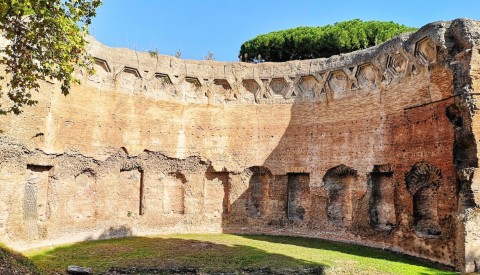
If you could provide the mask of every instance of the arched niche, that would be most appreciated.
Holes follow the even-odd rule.
[[[229,213],[230,209],[229,193],[230,189],[229,178],[229,172],[220,172],[208,171],[205,173],[204,188],[204,210],[207,215],[218,217]]]
[[[414,164],[411,170],[405,175],[405,179],[408,190],[413,195],[413,207],[414,229],[419,235],[432,237],[442,235],[438,221],[437,204],[437,191],[442,182],[442,177],[441,170],[428,162],[419,162]]]
[[[248,174],[248,181],[247,198],[245,203],[246,211],[248,216],[256,218],[264,216],[268,210],[269,190],[271,183],[273,179],[273,175],[268,168],[260,166],[254,166],[246,169],[246,173]]]
[[[357,171],[352,168],[342,164],[328,170],[323,178],[324,185],[328,192],[327,215],[328,218],[331,223],[342,226],[348,226],[351,224],[353,216],[352,195],[352,187],[357,178]]]

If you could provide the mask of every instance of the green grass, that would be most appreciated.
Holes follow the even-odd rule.
[[[61,272],[65,270],[68,265],[76,265],[92,267],[96,273],[104,272],[111,267],[135,267],[167,269],[177,267],[189,267],[201,272],[233,272],[248,269],[258,269],[268,267],[273,272],[286,274],[299,272],[314,268],[326,274],[455,274],[454,272],[437,269],[431,264],[395,253],[354,245],[345,244],[315,239],[291,237],[254,235],[204,234],[189,234],[187,235],[173,235],[150,237],[132,237],[128,238],[85,242],[61,246],[45,250],[28,252],[27,256],[41,269],[48,273]]]

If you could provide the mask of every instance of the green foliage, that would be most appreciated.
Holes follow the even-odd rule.
[[[263,34],[256,37],[242,44],[239,57],[244,61],[253,62],[267,61],[278,62],[292,60],[297,60],[328,57],[342,53],[345,53],[377,45],[401,33],[417,30],[414,28],[392,22],[372,21],[363,21],[355,18],[354,20],[346,21],[320,27],[300,27]]]
[[[159,52],[157,48],[154,50],[148,51],[149,54],[151,58],[157,58],[158,60]]]
[[[85,51],[86,42],[85,35],[92,18],[95,14],[96,8],[100,6],[102,0],[2,0],[0,4],[0,33],[7,41],[6,47],[0,47],[0,65],[4,66],[6,75],[0,78],[4,81],[0,89],[0,96],[6,94],[8,98],[8,104],[3,104],[0,109],[1,114],[12,113],[19,114],[25,105],[33,105],[37,102],[32,98],[31,92],[39,90],[39,80],[57,80],[61,82],[61,90],[64,95],[68,94],[72,83],[79,82],[72,75],[76,66],[87,67],[90,61]]]

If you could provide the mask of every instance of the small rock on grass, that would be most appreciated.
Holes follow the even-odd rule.
[[[81,275],[86,275],[93,274],[92,268],[76,266],[72,265],[70,265],[69,267],[68,265],[67,272],[68,274]]]

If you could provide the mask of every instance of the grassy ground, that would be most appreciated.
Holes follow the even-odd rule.
[[[452,272],[437,269],[426,263],[394,253],[358,246],[305,238],[247,235],[208,234],[204,235],[173,235],[153,237],[132,237],[128,238],[86,242],[62,246],[46,250],[28,252],[27,256],[40,268],[48,273],[63,272],[68,265],[76,265],[92,267],[96,273],[104,273],[111,267],[132,271],[131,267],[142,267],[145,273],[162,270],[178,271],[187,273],[188,271],[202,273],[230,272],[237,273],[275,273],[286,274],[299,273],[324,274],[456,274]]]
[[[30,274],[40,274],[40,272],[28,258],[5,247],[0,244],[0,274],[5,274],[12,275],[19,274],[17,275]]]

